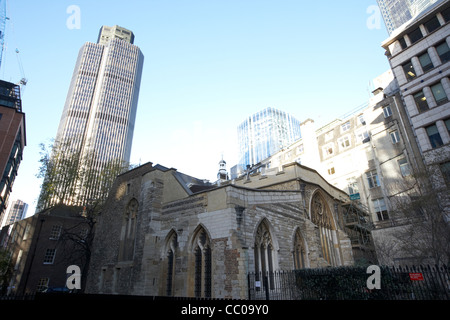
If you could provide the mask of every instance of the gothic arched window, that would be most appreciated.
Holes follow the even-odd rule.
[[[178,244],[178,240],[176,231],[172,231],[168,238],[167,244],[166,247],[167,269],[166,286],[166,295],[168,296],[172,296],[173,294],[173,279],[175,275],[175,267],[176,255]]]
[[[294,261],[294,268],[297,269],[305,268],[306,266],[306,252],[304,240],[299,230],[297,230],[295,234],[294,241],[293,255]]]
[[[258,281],[260,274],[263,278],[268,275],[270,282],[270,288],[273,288],[274,284],[273,278],[273,274],[275,262],[275,248],[271,234],[269,228],[269,224],[267,220],[263,220],[259,225],[256,232],[254,249],[255,263],[255,270]]]
[[[212,273],[211,262],[211,245],[209,237],[204,229],[202,227],[196,232],[193,243],[194,265],[194,291],[195,297],[201,297],[210,298],[211,296]]]
[[[337,260],[333,238],[333,234],[335,234],[335,227],[331,212],[324,198],[320,192],[316,192],[313,197],[311,201],[311,221],[319,227],[320,239],[320,243],[321,245],[323,258],[331,265],[334,266],[338,265]]]
[[[123,218],[121,234],[120,240],[119,257],[119,261],[126,261],[133,260],[134,256],[135,243],[136,237],[137,216],[138,210],[138,203],[136,199],[132,199],[128,204]]]

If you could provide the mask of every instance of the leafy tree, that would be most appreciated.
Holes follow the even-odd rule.
[[[80,264],[82,275],[82,290],[84,288],[91,255],[91,251],[97,218],[108,196],[109,191],[116,177],[132,167],[122,160],[110,160],[106,162],[100,162],[95,151],[84,153],[80,152],[70,140],[63,142],[56,142],[47,146],[41,143],[41,153],[40,166],[37,177],[43,178],[41,192],[38,202],[38,210],[43,210],[58,204],[64,204],[68,206],[82,208],[82,220],[77,224],[63,230],[58,245],[64,255],[64,261],[76,262]]]
[[[0,249],[0,295],[4,295],[6,293],[7,289],[12,273],[11,256],[10,252],[7,251],[3,249]]]

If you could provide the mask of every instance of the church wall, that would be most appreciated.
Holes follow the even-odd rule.
[[[264,224],[269,230],[273,246],[273,270],[290,270],[294,269],[293,245],[296,232],[300,233],[305,242],[307,258],[305,267],[315,268],[329,265],[322,254],[318,227],[310,219],[310,198],[319,187],[313,184],[306,184],[303,192],[299,190],[299,181],[290,182],[276,190],[259,190],[230,185],[188,196],[180,192],[177,196],[169,195],[175,181],[171,171],[152,170],[150,166],[120,176],[113,187],[110,200],[98,222],[93,255],[88,281],[87,291],[91,293],[101,293],[162,296],[169,294],[175,296],[195,296],[195,249],[198,242],[197,235],[203,230],[206,235],[211,251],[211,297],[216,298],[233,298],[246,299],[248,294],[247,274],[256,270],[255,255],[255,241],[259,226]],[[123,215],[132,199],[136,199],[138,203],[136,234],[133,259],[120,262],[119,253],[125,235]],[[352,263],[351,249],[347,235],[339,230],[335,234],[341,265]],[[336,200],[324,192],[326,201],[333,215]],[[169,276],[169,262],[173,252],[173,277]]]

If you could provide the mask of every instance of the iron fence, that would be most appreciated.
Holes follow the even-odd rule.
[[[380,266],[380,288],[368,289],[367,281],[371,274],[367,272],[367,267],[345,267],[318,269],[305,269],[289,271],[281,271],[269,273],[248,273],[249,300],[372,300],[450,300],[450,278],[448,266],[390,267]]]

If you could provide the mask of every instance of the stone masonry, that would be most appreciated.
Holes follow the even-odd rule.
[[[201,297],[246,299],[248,295],[248,272],[290,270],[301,267],[317,267],[351,265],[353,261],[351,243],[342,226],[342,204],[347,194],[330,185],[314,170],[295,164],[284,166],[282,171],[266,176],[259,174],[239,180],[229,181],[218,186],[185,175],[175,170],[148,163],[118,176],[111,191],[107,204],[98,220],[86,292],[92,293],[135,295]]]

